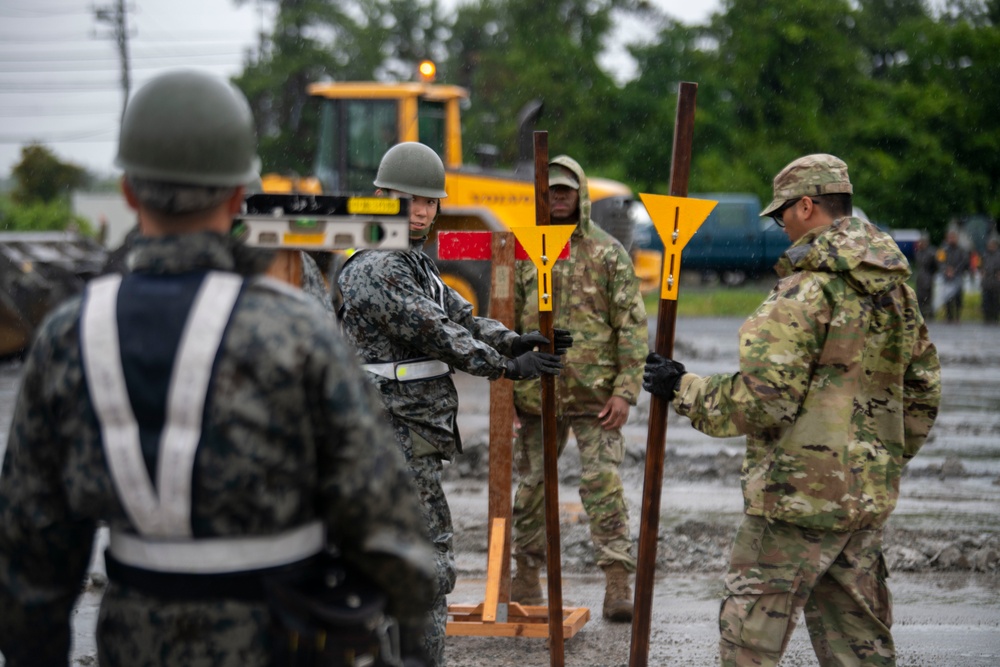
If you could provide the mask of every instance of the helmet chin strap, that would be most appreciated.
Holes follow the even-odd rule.
[[[436,222],[440,214],[440,203],[434,218],[431,223],[423,230],[419,232],[410,229],[410,237],[411,241],[427,240],[426,239]]]

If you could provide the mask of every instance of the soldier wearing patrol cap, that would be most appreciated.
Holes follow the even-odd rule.
[[[549,342],[536,331],[520,335],[492,319],[473,316],[471,304],[442,282],[437,266],[423,251],[425,240],[438,216],[440,199],[446,197],[444,164],[429,146],[409,141],[390,148],[382,158],[374,184],[382,195],[410,198],[410,246],[407,250],[365,250],[354,253],[341,270],[338,281],[343,297],[341,317],[346,337],[354,343],[364,363],[363,368],[378,388],[420,493],[425,523],[436,548],[439,595],[434,604],[432,624],[424,642],[433,665],[443,665],[447,609],[445,595],[452,591],[456,579],[450,510],[440,481],[444,462],[461,452],[461,439],[456,425],[458,397],[451,375],[455,369],[492,380],[504,377],[515,381],[536,377],[542,373],[557,374],[562,367],[560,356],[533,351],[535,347]],[[567,331],[556,331],[556,347],[559,354],[573,343]]]
[[[912,289],[905,283],[911,271],[893,239],[863,219],[852,217],[852,188],[845,163],[830,154],[807,155],[789,164],[774,178],[774,199],[763,211],[784,226],[793,243],[777,264],[779,283],[740,330],[740,372],[698,377],[678,362],[652,353],[646,361],[643,387],[665,398],[700,431],[718,437],[746,436],[746,453],[742,471],[745,517],[736,534],[720,617],[720,653],[723,666],[777,665],[802,610],[821,665],[895,665],[891,601],[886,582],[887,570],[882,551],[882,529],[897,503],[901,470],[923,445],[935,420],[940,402],[940,365]]]
[[[570,258],[555,263],[552,273],[556,325],[572,331],[579,342],[567,354],[566,368],[556,382],[557,442],[562,453],[572,429],[579,450],[582,470],[579,492],[588,519],[597,565],[605,572],[606,586],[601,615],[615,622],[631,622],[634,606],[629,574],[635,570],[628,510],[619,471],[626,451],[622,429],[640,392],[642,362],[648,351],[647,316],[632,263],[623,246],[591,220],[591,202],[586,175],[578,162],[562,154],[549,163],[550,206],[552,223],[576,224],[570,240]],[[538,605],[544,600],[538,575],[545,560],[546,538],[543,507],[544,476],[540,385],[535,381],[515,386],[515,404],[520,422],[515,445],[515,464],[519,479],[513,511],[515,573],[512,583],[512,599],[523,604]],[[517,267],[515,297],[516,327],[538,327],[538,272],[532,262],[523,262]]]
[[[416,508],[418,501],[374,395],[352,352],[315,299],[261,274],[271,257],[240,246],[229,233],[248,184],[258,173],[253,119],[245,97],[229,83],[192,70],[161,74],[130,99],[122,123],[117,163],[124,171],[122,189],[142,228],[126,275],[113,274],[91,281],[83,295],[65,303],[45,320],[26,359],[0,480],[0,647],[8,667],[68,664],[73,606],[82,590],[97,527],[106,524],[111,534],[105,557],[108,579],[97,628],[98,663],[113,666],[152,665],[271,666],[299,646],[294,632],[281,625],[269,592],[311,572],[331,548],[382,588],[402,629],[403,656],[420,656],[428,605],[434,594],[432,550]],[[335,653],[339,645],[332,639],[323,649]]]

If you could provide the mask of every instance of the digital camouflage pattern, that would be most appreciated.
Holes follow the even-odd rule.
[[[621,396],[631,405],[635,405],[641,386],[643,361],[648,353],[647,316],[632,262],[622,245],[590,219],[591,202],[585,176],[581,167],[571,158],[560,156],[551,161],[571,169],[580,179],[580,220],[570,239],[570,258],[556,262],[552,271],[554,327],[570,330],[573,336],[573,344],[564,357],[564,368],[556,379],[557,415],[595,416],[611,396]],[[521,261],[516,268],[515,295],[515,329],[522,332],[539,329],[537,271],[532,261]],[[540,415],[540,381],[536,379],[515,383],[515,402],[519,412]]]
[[[436,265],[423,251],[423,241],[414,241],[409,250],[367,250],[356,252],[340,271],[339,284],[344,302],[341,319],[345,335],[354,344],[364,364],[427,358],[437,359],[472,375],[494,380],[503,374],[512,344],[518,336],[497,321],[472,315],[472,306],[456,292],[442,282]],[[419,456],[428,445],[446,460],[462,450],[455,422],[458,398],[451,376],[408,383],[371,375],[393,420],[406,426],[423,441],[414,447]]]
[[[268,535],[320,518],[326,525],[329,543],[383,587],[389,597],[390,609],[406,627],[405,639],[411,647],[425,626],[427,605],[434,594],[433,559],[402,457],[393,445],[383,412],[350,347],[333,329],[328,315],[301,292],[266,278],[252,278],[244,287],[217,358],[196,463],[191,520],[195,537]],[[100,523],[132,532],[110,477],[80,359],[79,334],[80,297],[59,307],[45,322],[25,362],[0,483],[0,645],[9,666],[66,664],[70,643],[70,613],[84,580],[95,530]],[[102,601],[97,638],[101,665],[194,664],[218,666],[268,665],[265,605],[238,601],[165,602],[111,581]],[[132,259],[133,271],[164,276],[214,269],[252,275],[264,270],[262,255],[213,233],[140,240]]]
[[[895,648],[890,629],[892,624],[891,596],[886,581],[888,574],[881,548],[882,530],[849,533],[811,530],[747,515],[739,528],[734,543],[729,571],[725,579],[726,597],[720,610],[720,655],[722,667],[776,666],[791,637],[800,613],[804,610],[813,646],[821,665],[858,665],[888,667],[895,665]]]
[[[437,267],[423,251],[423,240],[411,240],[410,250],[392,251],[365,250],[354,254],[339,272],[339,284],[343,300],[341,315],[344,331],[365,364],[431,357],[473,375],[495,379],[501,376],[517,335],[495,320],[472,316],[472,306],[441,280]],[[407,383],[368,374],[378,388],[419,493],[425,525],[436,550],[438,593],[432,608],[433,625],[427,629],[425,643],[433,665],[443,665],[444,639],[447,620],[446,594],[452,591],[456,578],[451,514],[441,483],[442,459],[451,459],[462,449],[457,424],[458,397],[451,375]]]
[[[901,469],[921,448],[937,416],[941,390],[939,362],[911,288],[905,284],[910,272],[906,260],[892,239],[866,221],[847,217],[805,234],[783,256],[776,268],[781,279],[768,297],[740,328],[740,371],[734,375],[683,376],[673,403],[677,413],[690,417],[693,427],[715,437],[746,435],[747,449],[742,470],[745,513],[817,530],[844,532],[879,528],[897,504]]]
[[[814,154],[799,158],[790,163],[777,174],[773,180],[773,189],[774,197],[771,203],[761,211],[760,216],[766,217],[781,207],[785,202],[805,196],[816,196],[828,194],[853,194],[853,187],[849,179],[847,165],[837,157],[827,154]]]
[[[591,202],[586,177],[579,164],[564,155],[551,162],[574,173],[579,184],[579,222],[570,239],[570,258],[556,262],[552,272],[554,326],[571,331],[574,345],[565,352],[564,368],[555,379],[559,452],[565,447],[570,428],[574,431],[580,452],[582,470],[580,493],[589,521],[598,565],[605,566],[619,561],[634,571],[628,515],[619,470],[626,446],[620,429],[604,430],[597,416],[612,396],[619,396],[634,406],[641,386],[643,362],[648,352],[647,316],[632,262],[622,245],[590,219]],[[544,560],[544,535],[542,442],[540,424],[541,402],[540,380],[514,383],[515,404],[522,421],[514,447],[519,480],[514,503],[514,554],[537,564]],[[532,262],[520,262],[516,269],[515,294],[516,329],[523,332],[539,329],[537,270]]]

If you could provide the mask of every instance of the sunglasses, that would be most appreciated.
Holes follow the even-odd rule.
[[[797,204],[802,198],[803,197],[787,202],[778,209],[772,212],[771,216],[775,222],[779,227],[784,228],[783,216],[785,211]]]

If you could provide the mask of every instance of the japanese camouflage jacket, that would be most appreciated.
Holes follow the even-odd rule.
[[[319,519],[326,523],[327,541],[384,587],[392,610],[404,625],[421,629],[434,588],[432,550],[423,530],[417,498],[381,408],[349,345],[333,329],[331,319],[312,297],[259,275],[245,281],[215,363],[194,470],[191,522],[195,538],[271,535]],[[44,321],[25,363],[0,481],[0,645],[9,666],[67,664],[70,643],[70,614],[86,575],[95,531],[102,522],[115,530],[133,532],[110,475],[82,364],[79,339],[81,296],[64,303]],[[112,580],[103,598],[101,629],[118,633],[109,641],[118,653],[110,664],[193,664],[182,637],[196,628],[209,639],[214,657],[201,665],[269,665],[265,603],[207,600],[179,607],[119,586]],[[167,289],[172,276],[211,269],[257,275],[271,259],[215,233],[140,240],[132,257],[134,273],[161,276]]]
[[[340,271],[339,284],[343,297],[342,322],[345,335],[355,345],[364,364],[429,358],[438,360],[472,375],[495,379],[503,374],[512,344],[519,336],[495,320],[473,316],[471,304],[442,282],[436,265],[423,251],[423,241],[412,243],[409,250],[366,250],[355,253]],[[456,423],[458,396],[450,375],[413,382],[401,382],[371,374],[392,419],[409,428],[416,456],[435,452],[447,460],[462,450]]]
[[[635,405],[641,387],[643,363],[648,352],[647,316],[632,262],[622,245],[590,219],[591,203],[585,174],[577,162],[561,155],[552,161],[574,171],[580,183],[579,196],[580,219],[570,239],[570,258],[556,261],[552,271],[554,327],[570,330],[574,342],[564,358],[564,368],[555,380],[558,416],[595,416],[614,394]],[[516,330],[524,332],[539,329],[537,269],[531,261],[521,261],[516,268],[515,295]],[[515,402],[518,410],[536,415],[541,413],[540,380],[515,383]]]
[[[673,402],[677,412],[690,418],[694,427],[712,436],[747,435],[747,449],[741,473],[746,513],[818,530],[852,531],[882,526],[896,505],[902,468],[920,450],[935,420],[940,400],[940,364],[911,289],[905,282],[911,271],[893,239],[864,220],[844,217],[829,226],[808,232],[783,255],[776,267],[780,279],[770,295],[740,329],[740,371],[732,375],[684,375]]]

